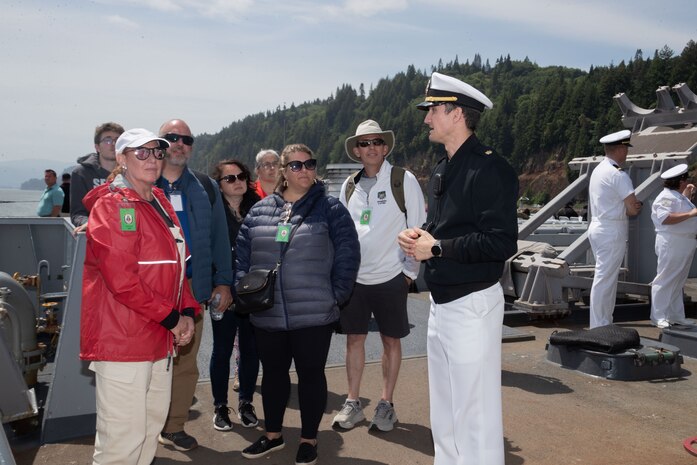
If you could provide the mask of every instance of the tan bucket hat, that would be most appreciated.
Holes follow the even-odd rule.
[[[356,147],[357,140],[360,136],[371,135],[379,135],[386,143],[389,148],[389,150],[385,158],[390,155],[394,147],[395,139],[393,131],[389,130],[387,131],[383,131],[378,123],[373,120],[366,120],[358,125],[355,135],[347,138],[345,142],[345,150],[349,158],[354,161],[361,163],[360,159],[355,158],[353,154],[353,148]]]

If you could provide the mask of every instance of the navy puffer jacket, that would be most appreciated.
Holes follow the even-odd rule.
[[[292,205],[290,222],[291,228],[304,220],[291,239],[276,281],[274,308],[250,315],[253,326],[270,331],[280,331],[327,325],[339,319],[339,306],[348,301],[354,285],[360,262],[360,247],[353,222],[347,210],[337,199],[326,195],[324,185],[320,182],[311,187],[308,193]],[[237,236],[237,264],[236,283],[250,270],[261,269],[270,269],[275,266],[286,243],[275,241],[285,202],[279,194],[275,193],[260,201],[249,211]]]

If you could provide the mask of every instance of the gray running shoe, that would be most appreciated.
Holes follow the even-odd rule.
[[[356,423],[363,421],[366,419],[361,407],[359,401],[352,401],[346,400],[342,408],[333,420],[333,424],[338,424],[341,428],[350,429],[354,427]]]
[[[387,432],[392,430],[397,420],[396,412],[393,406],[390,402],[381,399],[380,401],[375,409],[375,413],[370,426],[369,429],[375,426],[381,431]]]

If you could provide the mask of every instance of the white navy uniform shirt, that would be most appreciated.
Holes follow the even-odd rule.
[[[622,221],[627,220],[626,211],[624,201],[634,190],[631,180],[628,174],[620,168],[618,164],[606,157],[594,170],[591,176],[589,187],[590,210],[593,220]]]
[[[691,211],[695,206],[689,199],[676,190],[664,188],[655,199],[652,205],[651,214],[651,218],[654,224],[656,233],[663,232],[693,235],[697,234],[697,218],[693,217],[676,224],[666,225],[662,224],[671,213],[683,213]]]

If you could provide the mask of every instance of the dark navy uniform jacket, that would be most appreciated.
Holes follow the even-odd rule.
[[[473,133],[463,144],[449,161],[446,156],[435,166],[427,188],[428,198],[428,211],[426,229],[437,239],[441,240],[442,256],[426,261],[425,278],[435,303],[446,303],[495,284],[501,277],[505,261],[517,251],[517,237],[518,231],[516,205],[518,194],[518,178],[512,167],[489,147],[483,146]]]

